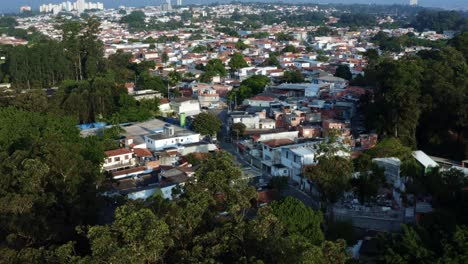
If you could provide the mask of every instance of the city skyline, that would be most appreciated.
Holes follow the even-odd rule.
[[[396,4],[409,5],[409,0],[394,0],[390,1],[382,0],[354,0],[350,1],[344,0],[318,0],[316,1],[282,1],[285,3],[313,3],[324,4],[328,3],[333,4],[339,3],[346,4],[379,4],[386,5]],[[50,0],[46,1],[24,0],[19,0],[12,2],[2,3],[0,6],[0,13],[19,12],[19,8],[22,6],[31,6],[33,10],[38,10],[40,5],[48,3],[57,4],[64,1],[62,0]],[[122,5],[132,7],[155,6],[161,5],[165,2],[162,0],[99,0],[108,8],[116,8]],[[450,9],[457,9],[468,10],[468,2],[464,0],[448,0],[443,2],[436,0],[421,0],[417,4],[424,7],[432,7]],[[183,4],[207,4],[215,2],[224,3],[229,3],[230,0],[221,1],[201,0],[188,0],[183,2]]]

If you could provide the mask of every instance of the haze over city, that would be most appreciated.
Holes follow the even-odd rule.
[[[22,5],[28,5],[37,10],[39,5],[47,3],[56,3],[63,2],[63,0],[19,0],[17,1],[3,1],[0,5],[0,12],[17,12]],[[404,0],[389,0],[391,1],[383,0],[329,0],[307,1],[295,1],[287,0],[281,2],[288,3],[313,3],[315,2],[320,4],[331,3],[336,3],[351,4],[355,3],[364,4],[408,4],[408,1]],[[449,9],[461,9],[465,10],[468,9],[468,1],[462,0],[448,0],[444,1],[434,0],[420,0],[419,5],[427,7],[433,7]],[[101,0],[107,8],[114,8],[121,5],[138,7],[145,6],[160,5],[163,0]],[[207,4],[215,2],[224,3],[231,2],[224,0],[217,1],[207,0],[188,0],[183,2],[186,4]]]

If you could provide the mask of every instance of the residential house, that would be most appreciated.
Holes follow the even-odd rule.
[[[169,148],[177,147],[181,145],[184,145],[192,143],[196,143],[200,141],[200,134],[196,133],[186,130],[175,131],[171,125],[165,125],[162,132],[148,135],[144,135],[146,147],[151,150],[157,150],[157,151]]]
[[[105,155],[106,157],[102,166],[102,170],[107,171],[113,171],[117,170],[131,167],[135,165],[135,161],[134,154],[131,150],[124,148],[120,148],[113,150],[105,151]]]
[[[170,103],[171,108],[174,113],[180,116],[183,112],[186,116],[192,116],[197,115],[201,112],[200,105],[199,101],[194,99],[188,98],[177,98],[173,100]]]

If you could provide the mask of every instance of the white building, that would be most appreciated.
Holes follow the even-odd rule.
[[[197,115],[201,112],[200,108],[200,104],[198,100],[187,98],[177,98],[173,100],[170,103],[171,108],[175,114],[179,115],[183,113],[187,116],[192,116]]]
[[[161,133],[152,134],[144,136],[146,147],[151,150],[157,150],[157,151],[169,148],[178,147],[182,145],[186,145],[188,144],[200,142],[200,135],[187,130],[184,130],[175,132],[173,127],[169,125],[166,125]]]
[[[110,150],[105,152],[106,157],[102,166],[103,171],[112,171],[125,168],[131,167],[135,165],[135,161],[133,152],[131,150],[124,148],[119,148],[121,149]]]
[[[265,111],[254,114],[231,114],[230,119],[230,121],[229,119],[231,125],[237,123],[243,123],[246,127],[246,129],[274,129],[276,128],[276,124],[275,120],[267,118],[266,117],[266,113]]]

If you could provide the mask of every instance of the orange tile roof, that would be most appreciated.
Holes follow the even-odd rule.
[[[134,151],[132,152],[134,152],[136,156],[141,157],[151,157],[153,156],[151,152],[151,151],[146,148],[136,148],[132,150]]]
[[[289,139],[281,138],[283,139],[277,139],[269,140],[262,143],[268,146],[273,148],[287,145],[294,144],[294,141],[293,141]]]
[[[121,148],[119,149],[112,150],[106,151],[105,150],[105,154],[107,157],[116,156],[127,154],[133,154],[131,153],[133,152],[128,149],[124,148]]]

